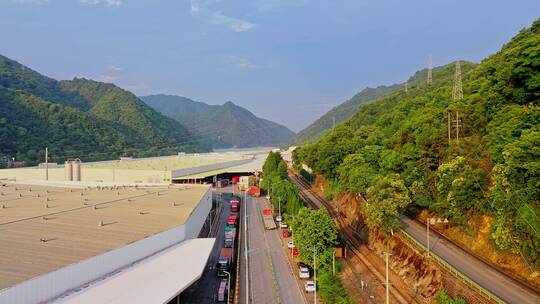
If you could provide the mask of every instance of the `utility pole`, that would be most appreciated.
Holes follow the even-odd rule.
[[[281,214],[281,199],[278,195],[278,200],[279,216],[280,220],[279,227],[281,231],[281,223],[283,220]]]
[[[317,304],[317,273],[316,262],[317,248],[315,247],[313,247],[313,251],[314,253],[313,257],[314,271],[314,284],[315,288],[314,293],[314,304]]]
[[[430,87],[432,84],[432,68],[433,70],[432,63],[432,56],[430,55],[428,59],[428,64],[427,79],[427,83]]]
[[[248,236],[247,207],[248,209],[247,202],[247,197],[245,193],[243,206],[244,212],[244,254],[246,269],[245,289],[245,293],[246,303],[250,303],[249,291],[250,293],[249,285],[249,275],[250,277],[249,268],[248,246]]]
[[[45,147],[45,158],[46,174],[46,179],[48,182],[48,147]]]
[[[456,142],[459,148],[459,132],[460,122],[459,115],[459,111],[456,111],[456,118],[455,122],[456,134]]]
[[[450,146],[451,138],[451,113],[449,112],[447,113],[448,129],[448,143]]]
[[[392,255],[390,252],[384,252],[385,256],[385,261],[386,265],[385,270],[386,268],[386,276],[385,280],[386,290],[386,304],[389,304],[390,302],[390,293],[389,272],[389,256]]]

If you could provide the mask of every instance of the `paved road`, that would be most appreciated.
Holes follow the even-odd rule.
[[[532,291],[523,287],[507,276],[487,266],[481,261],[476,258],[471,256],[460,248],[440,237],[434,232],[430,230],[430,250],[446,261],[462,273],[503,300],[509,303],[522,304],[536,304],[540,303],[540,296]],[[400,219],[404,230],[426,247],[426,227],[403,215]]]
[[[248,195],[248,202],[245,204],[248,222],[248,247],[251,303],[283,303],[300,304],[304,302],[301,292],[294,278],[282,247],[281,240],[278,235],[278,230],[269,231],[265,230],[260,214],[263,202],[263,198],[250,198]],[[245,280],[245,272],[241,270],[241,286]],[[245,298],[242,292],[241,303],[246,303]]]
[[[223,232],[226,225],[227,216],[230,212],[230,204],[226,203],[223,199],[220,204],[221,206],[221,214],[217,223],[218,227],[214,228],[217,233],[211,237],[215,237],[216,241],[207,263],[207,267],[201,278],[194,284],[182,293],[180,300],[181,303],[206,304],[211,304],[215,303],[215,299],[220,282],[222,278],[217,278],[215,266],[219,257],[220,251],[223,246],[224,240],[224,234]]]

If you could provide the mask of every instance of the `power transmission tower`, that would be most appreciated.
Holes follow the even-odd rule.
[[[336,124],[335,120],[335,116],[333,116],[333,129],[335,129],[335,124]]]
[[[406,81],[404,85],[405,92],[408,93],[408,81]]]
[[[432,57],[430,54],[428,61],[427,81],[427,84],[431,86],[432,84],[432,68],[433,70],[432,63]]]
[[[455,67],[455,71],[452,96],[454,102],[457,102],[463,99],[463,90],[462,85],[461,72],[460,61],[457,61]],[[459,110],[456,110],[455,115],[454,125],[456,134],[455,132],[456,143],[459,145],[459,129],[461,126],[459,115]],[[448,111],[448,139],[450,145],[451,137],[451,127],[452,113]]]
[[[457,61],[455,67],[455,71],[453,87],[453,99],[454,101],[458,101],[463,99],[463,93],[461,75],[460,61]]]

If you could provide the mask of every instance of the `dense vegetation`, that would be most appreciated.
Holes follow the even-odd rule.
[[[400,87],[400,85],[393,85],[389,86],[381,86],[374,88],[366,88],[345,102],[333,108],[301,131],[297,135],[289,144],[294,146],[317,140],[327,132],[334,127],[334,119],[336,124],[343,122],[353,116],[361,106],[371,101],[373,101],[387,95],[393,91]]]
[[[147,156],[174,153],[180,151],[201,151],[206,150],[177,122],[160,114],[149,107],[132,94],[113,85],[82,79],[60,82],[42,75],[6,57],[0,56],[0,145],[1,157],[13,157],[29,165],[37,163],[44,159],[43,150],[45,146],[49,147],[50,161],[61,162],[67,158],[78,157],[86,161],[116,158],[120,156]]]
[[[293,155],[294,161],[308,165],[317,174],[322,174],[331,181],[332,193],[343,191],[359,193],[363,199],[363,208],[372,227],[390,231],[396,226],[395,215],[406,209],[427,209],[448,217],[457,225],[465,224],[470,213],[485,214],[494,217],[491,236],[497,248],[522,254],[535,267],[540,268],[540,85],[540,19],[529,28],[523,30],[498,52],[478,65],[462,63],[464,99],[453,101],[452,94],[454,63],[433,70],[433,85],[422,84],[410,85],[408,93],[400,90],[364,106],[348,121],[339,125],[315,143],[306,145],[296,150]],[[447,112],[460,112],[461,125],[458,142],[454,136],[448,144],[447,125]]]
[[[205,144],[217,148],[240,147],[273,146],[279,146],[288,142],[295,136],[294,132],[283,126],[273,122],[257,117],[246,109],[229,102],[222,105],[210,105],[183,97],[167,95],[152,95],[140,97],[148,105],[179,122],[192,133],[202,140]]]
[[[287,166],[280,153],[271,151],[268,156],[263,166],[263,176],[260,184],[261,188],[270,194],[272,203],[277,210],[281,205],[281,212],[290,218],[297,214],[301,207],[304,205],[302,200],[298,195],[298,190],[296,186],[288,180],[288,175]]]

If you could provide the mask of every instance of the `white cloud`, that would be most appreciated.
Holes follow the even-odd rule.
[[[122,0],[79,0],[81,3],[91,5],[97,5],[102,4],[110,6],[119,6],[122,4]]]
[[[110,64],[109,66],[108,64],[106,68],[109,70],[114,71],[123,71],[123,68],[116,65]]]
[[[256,27],[256,24],[245,20],[240,19],[227,16],[222,14],[221,11],[215,11],[211,16],[211,20],[212,24],[217,25],[221,25],[235,32],[241,32],[248,31]]]

